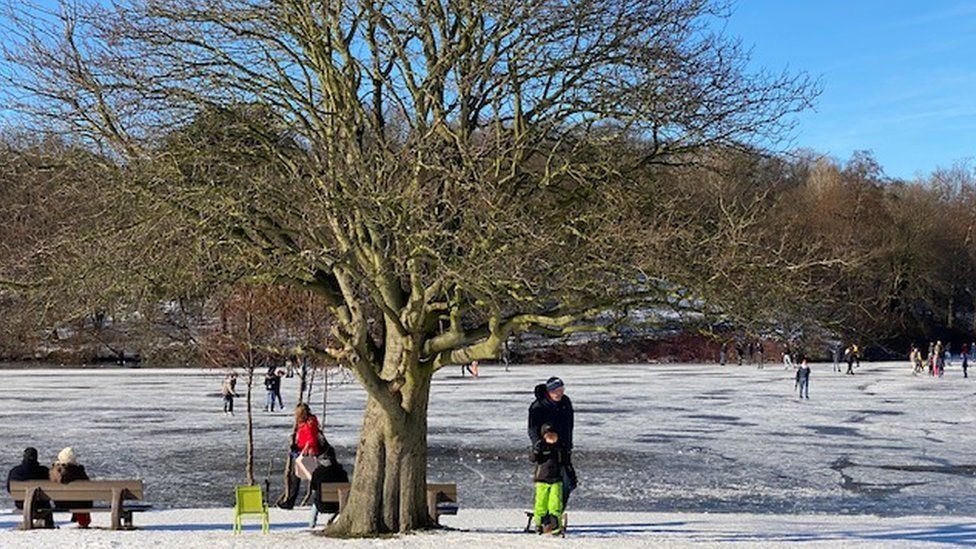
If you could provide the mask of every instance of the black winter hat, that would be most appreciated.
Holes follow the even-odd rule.
[[[38,462],[38,452],[36,448],[32,447],[27,447],[23,453],[23,460],[26,462]]]
[[[564,386],[564,382],[559,378],[554,376],[549,378],[546,383],[547,391],[552,392]]]
[[[543,435],[543,436],[547,433],[551,432],[555,432],[555,430],[552,425],[548,424],[543,424],[540,430],[541,435]]]

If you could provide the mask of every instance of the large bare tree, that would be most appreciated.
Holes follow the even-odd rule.
[[[329,355],[352,368],[368,395],[349,504],[329,530],[334,535],[369,535],[431,526],[426,507],[427,409],[431,378],[443,365],[493,357],[512,334],[533,330],[555,335],[607,327],[604,314],[646,306],[696,308],[722,279],[691,276],[671,258],[694,255],[674,215],[647,215],[671,204],[650,182],[665,167],[704,161],[703,151],[758,140],[768,144],[789,129],[789,115],[807,106],[814,89],[804,77],[748,72],[747,56],[736,42],[709,30],[726,8],[706,0],[129,0],[108,8],[78,2],[44,15],[15,6],[9,11],[6,48],[21,111],[113,152],[128,175],[121,179],[193,221],[200,238],[221,246],[232,240],[236,263],[276,282],[293,281],[319,292],[335,317],[335,346],[309,349]],[[225,150],[220,162],[166,153],[162,136],[202,113],[216,113],[247,139],[246,155]],[[235,162],[265,168],[234,178]]]

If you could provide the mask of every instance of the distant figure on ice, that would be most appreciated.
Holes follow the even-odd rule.
[[[963,343],[961,350],[961,364],[964,375],[964,378],[968,378],[968,364],[970,357],[971,348],[967,343]]]
[[[926,359],[928,370],[930,376],[935,376],[935,342],[930,342]]]
[[[719,351],[719,366],[725,366],[727,358],[727,354],[728,346],[727,342],[723,341],[720,346]]]
[[[945,346],[944,355],[944,362],[945,366],[952,367],[952,359],[951,346],[951,342],[947,342]]]
[[[32,447],[27,447],[23,452],[23,458],[21,464],[16,466],[9,471],[7,478],[6,491],[11,494],[10,485],[11,481],[49,480],[49,470],[47,467],[40,465],[38,458],[38,451]],[[53,516],[47,515],[45,521],[45,527],[50,528],[54,527]],[[15,505],[17,509],[22,509],[24,504],[20,501],[16,501]]]
[[[804,398],[809,399],[809,391],[810,369],[806,356],[800,358],[800,365],[796,372],[795,381],[795,389],[799,389],[799,398]]]
[[[860,368],[860,351],[859,347],[856,343],[851,346],[852,351],[852,355],[854,362],[854,368]]]
[[[221,391],[223,399],[223,410],[225,414],[234,415],[234,399],[237,395],[236,392],[237,374],[232,372],[225,376],[222,384]]]
[[[279,410],[284,408],[280,393],[281,383],[281,375],[276,367],[270,367],[265,376],[264,383],[267,394],[266,406],[263,410],[273,412],[276,400],[279,404]]]
[[[51,481],[65,484],[79,480],[89,480],[85,467],[77,463],[77,456],[72,447],[66,447],[58,455],[57,460],[51,467],[49,477]],[[55,508],[89,508],[94,504],[90,501],[56,501]],[[86,529],[90,524],[92,516],[88,513],[73,513],[70,520],[77,523],[79,528]]]
[[[785,343],[782,357],[784,366],[784,371],[794,367],[794,364],[791,356],[792,351],[789,343]]]
[[[841,366],[840,366],[842,354],[842,347],[840,343],[835,343],[832,348],[833,366],[835,372],[841,372]]]
[[[547,533],[558,535],[562,530],[562,518],[565,504],[563,490],[563,481],[564,469],[571,467],[568,450],[561,441],[557,431],[549,423],[540,427],[540,436],[533,446],[532,461],[536,464],[533,479],[535,487],[535,497],[533,517],[538,534]]]
[[[578,481],[574,470],[571,466],[571,461],[573,446],[574,412],[572,403],[569,397],[565,395],[565,389],[563,381],[557,377],[550,377],[545,383],[537,385],[534,390],[535,400],[529,407],[528,418],[528,435],[534,449],[541,438],[541,429],[543,425],[548,425],[557,433],[562,444],[566,451],[567,462],[570,466],[564,468],[562,493],[564,508],[572,491],[576,488]]]
[[[750,340],[747,345],[747,349],[749,364],[751,365],[755,363],[755,354],[754,343]]]
[[[940,339],[936,343],[934,351],[935,357],[935,375],[939,377],[943,377],[945,365],[945,355],[944,346]]]
[[[846,374],[850,375],[854,375],[854,371],[855,353],[853,346],[848,346],[845,351],[845,357],[847,364],[847,369]]]
[[[758,366],[759,370],[764,368],[764,348],[763,344],[761,340],[758,340],[755,345]]]
[[[461,372],[463,377],[465,377],[465,372],[469,373],[475,378],[479,377],[479,364],[476,359],[469,364],[462,365]]]
[[[741,341],[736,340],[735,345],[735,349],[737,357],[737,364],[742,367],[743,361],[744,350]]]
[[[912,372],[914,376],[924,372],[924,361],[921,350],[918,346],[913,344],[909,355],[909,359],[912,367]]]
[[[338,502],[332,503],[322,502],[318,495],[323,483],[349,483],[348,473],[338,461],[335,450],[331,445],[327,445],[324,454],[327,464],[321,465],[312,472],[311,487],[312,512],[309,527],[313,528],[317,525],[318,513],[339,513]]]

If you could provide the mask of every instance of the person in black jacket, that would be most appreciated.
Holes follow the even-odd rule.
[[[536,399],[530,406],[528,416],[528,434],[534,448],[541,438],[541,427],[548,424],[558,435],[567,455],[566,460],[567,467],[563,467],[563,506],[567,505],[570,494],[576,487],[578,483],[575,471],[571,465],[571,459],[573,448],[574,413],[571,399],[565,395],[564,381],[557,377],[550,377],[546,383],[537,385],[534,391]]]
[[[801,364],[796,373],[795,380],[795,389],[799,389],[799,398],[804,398],[809,399],[809,391],[810,369],[806,357],[801,357]]]
[[[266,392],[266,398],[265,405],[263,409],[265,411],[274,411],[274,404],[275,400],[274,389],[274,382],[277,378],[274,367],[271,367],[266,373],[264,377],[264,385]]]
[[[569,464],[569,452],[562,443],[558,434],[552,426],[546,424],[540,428],[540,439],[533,445],[532,461],[536,464],[533,477],[535,485],[535,498],[533,518],[538,532],[559,534],[562,528],[561,519],[564,510],[563,481],[564,470]]]
[[[6,488],[7,492],[11,494],[10,485],[12,481],[49,480],[49,469],[39,464],[38,457],[38,451],[32,447],[27,447],[23,453],[23,459],[21,464],[11,469],[8,474]],[[19,501],[15,503],[18,510],[23,508],[23,503]]]
[[[313,503],[312,508],[312,514],[309,527],[313,529],[316,525],[319,513],[339,513],[338,503],[328,503],[322,502],[318,494],[323,483],[349,483],[349,476],[343,467],[337,460],[335,449],[331,445],[327,445],[324,455],[327,461],[327,465],[317,467],[313,472],[311,480],[312,499]]]

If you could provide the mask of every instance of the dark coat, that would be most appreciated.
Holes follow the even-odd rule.
[[[548,396],[545,384],[540,384],[535,387],[535,395],[536,399],[529,408],[528,419],[528,434],[533,446],[541,439],[540,429],[544,425],[549,424],[558,434],[560,443],[564,445],[568,453],[572,453],[573,445],[574,413],[572,403],[569,397],[564,395],[559,402],[552,401]]]
[[[331,464],[320,466],[313,471],[311,482],[311,486],[318,490],[321,484],[326,483],[349,483],[349,476],[340,463]],[[338,503],[326,503],[321,501],[321,498],[315,497],[315,504],[319,512],[324,513],[335,513],[339,512]]]
[[[553,444],[548,443],[543,439],[541,439],[533,445],[532,461],[536,464],[533,480],[536,482],[553,483],[558,482],[563,482],[563,465],[569,466],[569,453],[560,440]]]
[[[84,466],[76,464],[69,464],[55,463],[50,470],[50,480],[64,484],[74,481],[81,480],[90,480],[85,470]],[[55,507],[64,509],[71,508],[88,508],[92,506],[92,501],[55,501]]]
[[[11,469],[8,474],[6,488],[7,492],[10,493],[10,483],[14,481],[49,480],[49,468],[40,465],[38,461],[32,461],[24,460],[21,464]],[[15,506],[19,509],[23,508],[23,503],[18,501]]]
[[[796,384],[809,382],[810,372],[811,371],[809,367],[801,367],[797,369],[796,376]]]

